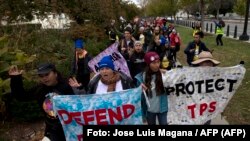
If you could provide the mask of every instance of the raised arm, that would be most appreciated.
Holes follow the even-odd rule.
[[[19,100],[24,101],[34,100],[35,98],[35,94],[34,96],[35,90],[37,88],[33,88],[29,90],[25,90],[23,87],[23,83],[22,76],[23,70],[19,70],[17,66],[11,66],[8,73],[9,73],[9,75],[11,79],[10,84],[11,90],[11,94],[16,98]]]

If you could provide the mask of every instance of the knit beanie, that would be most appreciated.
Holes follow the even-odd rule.
[[[155,52],[147,52],[144,57],[144,59],[145,63],[149,65],[151,63],[156,60],[159,60],[160,59],[159,55]]]
[[[84,47],[84,43],[83,39],[76,39],[75,42],[75,48],[78,48],[83,49]]]
[[[112,69],[114,72],[114,67],[115,69],[113,61],[111,56],[104,56],[100,61],[98,64],[99,68],[100,69],[104,67],[106,67]]]

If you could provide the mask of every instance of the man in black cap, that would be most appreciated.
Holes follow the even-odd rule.
[[[12,66],[9,70],[9,74],[11,78],[11,84],[10,82],[11,90],[11,94],[17,98],[17,99],[22,101],[37,100],[38,103],[41,108],[45,114],[46,115],[45,120],[46,127],[45,132],[45,136],[51,140],[52,141],[65,141],[65,138],[62,126],[58,118],[51,107],[53,107],[52,101],[52,97],[55,95],[70,95],[74,94],[73,90],[69,84],[68,85],[67,81],[63,80],[61,75],[56,69],[55,65],[50,63],[45,63],[38,66],[37,73],[39,77],[40,83],[36,86],[26,91],[23,87],[22,74],[23,70],[19,70],[16,66]]]

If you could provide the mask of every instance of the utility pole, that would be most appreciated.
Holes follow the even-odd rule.
[[[244,29],[242,34],[239,38],[239,40],[246,40],[244,41],[249,40],[249,36],[247,34],[248,18],[249,18],[249,8],[250,0],[246,0],[246,11],[245,16]]]

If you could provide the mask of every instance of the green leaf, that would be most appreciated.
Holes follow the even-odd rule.
[[[9,63],[4,61],[0,61],[0,73],[1,73],[8,70],[10,65],[9,64]]]
[[[25,62],[26,64],[29,63],[33,62],[36,58],[36,55],[33,55],[29,57],[25,57]]]
[[[18,61],[22,61],[24,58],[24,52],[17,52],[16,54],[16,58]]]
[[[0,78],[0,89],[4,90],[2,94],[5,94],[10,92],[10,78],[3,80]]]
[[[3,40],[7,40],[7,36],[3,36],[1,37],[0,38],[0,42],[5,41]]]
[[[1,49],[0,50],[0,57],[8,51],[8,49],[9,48],[5,47]]]

